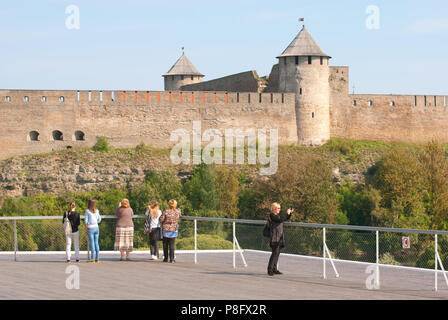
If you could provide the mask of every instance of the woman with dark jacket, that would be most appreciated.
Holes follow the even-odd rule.
[[[268,269],[268,275],[272,276],[275,274],[283,274],[278,270],[277,266],[280,253],[280,249],[285,246],[285,239],[283,229],[283,222],[289,219],[294,210],[289,208],[287,211],[287,216],[283,217],[279,215],[281,207],[279,203],[273,203],[271,206],[271,212],[268,217],[268,222],[270,226],[270,245],[272,249],[272,253],[269,260]]]
[[[74,210],[76,210],[76,202],[71,202],[68,210],[64,212],[62,223],[64,223],[67,218],[70,223],[71,230],[65,230],[66,242],[66,261],[70,263],[71,255],[71,251],[72,241],[73,239],[75,250],[75,254],[76,262],[79,262],[79,232],[78,228],[80,224],[80,214]]]

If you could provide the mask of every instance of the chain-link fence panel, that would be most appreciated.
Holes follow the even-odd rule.
[[[425,268],[434,268],[434,235],[422,234],[411,234],[387,232],[379,232],[379,263],[382,264],[403,266]]]
[[[236,231],[236,236],[239,244],[242,249],[247,249],[267,251],[271,251],[269,244],[269,239],[263,236],[264,225],[256,224],[239,224],[237,223],[235,227]]]
[[[10,221],[6,220],[1,220],[0,223],[0,250],[3,251],[14,251],[14,223],[11,219]]]
[[[18,251],[65,251],[66,247],[66,237],[63,230],[62,218],[61,220],[17,220],[17,231]],[[85,227],[81,224],[79,228],[79,242],[80,250],[87,250],[87,233]],[[72,251],[74,248],[72,243],[72,245]]]
[[[295,254],[311,256],[322,256],[323,252],[323,236],[322,229],[316,228],[312,228],[292,226],[284,226],[285,244],[285,248],[282,252],[291,254]]]
[[[227,250],[233,248],[232,235],[233,230],[232,227],[232,223],[227,222],[215,221],[197,221],[197,250]],[[182,245],[186,244],[185,245],[185,249],[194,249],[194,221],[188,221],[192,223],[190,227],[193,233],[187,238],[182,238]]]
[[[327,229],[326,232],[326,243],[332,258],[335,259],[355,261],[375,263],[376,261],[376,232],[351,230]]]

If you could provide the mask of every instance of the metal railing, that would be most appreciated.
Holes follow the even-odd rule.
[[[336,277],[340,277],[334,261],[355,261],[369,263],[376,267],[375,284],[380,287],[379,267],[385,265],[394,265],[424,269],[434,269],[434,290],[438,291],[438,268],[440,267],[448,287],[448,280],[443,264],[448,262],[448,231],[389,228],[343,225],[285,222],[286,246],[283,253],[318,257],[322,259],[322,278],[327,278],[326,267],[329,261]],[[204,250],[232,250],[232,266],[236,269],[236,255],[239,253],[244,265],[248,266],[243,253],[247,249],[266,251],[270,251],[268,239],[262,236],[262,231],[266,222],[262,220],[230,219],[205,217],[183,216],[179,223],[180,232],[176,247],[181,250],[191,250],[194,255],[194,264],[198,263],[197,253]],[[29,216],[27,217],[0,217],[0,250],[14,252],[14,260],[21,251],[38,251],[65,250],[65,237],[62,231],[62,216]],[[115,216],[104,215],[100,228],[100,250],[113,250],[115,223]],[[143,234],[145,215],[134,215],[134,249],[139,250],[148,249],[147,236]],[[85,228],[80,228],[80,250],[88,249],[86,232]]]

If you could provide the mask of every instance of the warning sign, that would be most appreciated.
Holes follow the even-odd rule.
[[[410,241],[409,237],[402,237],[402,247],[406,249],[410,248]]]

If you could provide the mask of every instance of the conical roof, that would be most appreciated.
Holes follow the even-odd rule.
[[[330,58],[318,45],[304,26],[302,29],[294,39],[278,58],[282,57],[291,56],[322,56]]]
[[[182,55],[176,62],[169,70],[166,74],[162,75],[164,76],[177,75],[191,75],[204,76],[204,75],[200,73],[186,56],[183,52]]]

